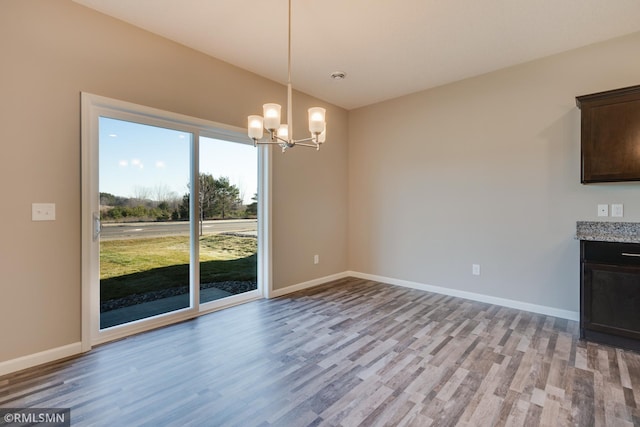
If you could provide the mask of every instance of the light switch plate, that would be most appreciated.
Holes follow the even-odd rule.
[[[611,216],[614,217],[623,217],[623,204],[612,204],[611,207]]]
[[[480,265],[478,264],[472,264],[472,274],[475,275],[479,276],[480,274]]]
[[[597,211],[598,217],[607,217],[608,215],[608,204],[598,204],[598,207]]]
[[[51,221],[55,220],[55,203],[32,203],[32,221]]]

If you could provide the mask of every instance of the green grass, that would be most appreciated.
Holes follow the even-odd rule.
[[[189,285],[189,241],[187,236],[171,236],[158,238],[108,241],[101,242],[100,263],[100,286],[101,302],[130,295]],[[200,238],[200,267],[201,283],[215,282],[233,280],[242,281],[257,280],[257,242],[256,238],[221,235],[210,235]]]

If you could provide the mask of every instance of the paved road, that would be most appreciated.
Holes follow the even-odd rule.
[[[113,224],[102,223],[101,240],[110,240],[144,238],[157,237],[175,235],[188,235],[189,231],[189,222],[177,221],[179,222],[160,222]],[[251,219],[249,220],[232,220],[204,221],[202,228],[204,234],[214,234],[226,232],[236,232],[255,235],[257,232],[257,220]]]

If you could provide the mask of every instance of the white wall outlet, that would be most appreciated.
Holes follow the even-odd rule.
[[[608,212],[608,204],[598,204],[597,213],[598,217],[606,217],[609,215]]]
[[[612,204],[611,207],[611,216],[614,217],[623,217],[623,204]]]
[[[317,255],[314,255],[314,264],[319,264],[319,255],[315,254]]]
[[[51,221],[55,220],[55,203],[32,203],[32,221]]]
[[[472,264],[472,274],[478,276],[480,275],[480,265],[478,264]]]

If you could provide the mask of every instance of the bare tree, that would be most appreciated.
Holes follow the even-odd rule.
[[[130,199],[129,203],[131,206],[135,206],[144,205],[146,201],[150,200],[152,192],[151,188],[142,186],[135,186],[133,192],[134,196]]]
[[[168,185],[164,184],[159,184],[154,187],[153,191],[155,198],[156,202],[169,202],[174,199],[178,197],[176,192],[172,191]]]

